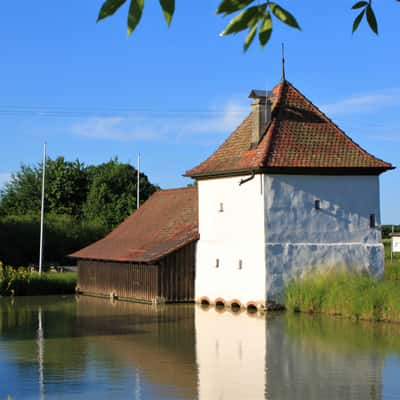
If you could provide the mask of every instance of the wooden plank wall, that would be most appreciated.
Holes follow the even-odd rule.
[[[150,302],[157,297],[159,292],[158,283],[158,266],[153,264],[125,263],[85,260],[78,260],[78,286],[80,291],[84,293],[94,294],[108,296],[114,292],[119,298],[127,298]]]
[[[160,291],[159,296],[163,298],[168,302],[194,302],[195,262],[196,242],[192,242],[184,247],[170,254],[161,260],[160,265],[159,285]]]
[[[156,299],[167,302],[194,302],[195,262],[196,241],[162,258],[158,264],[122,263],[105,261],[83,260],[78,260],[78,289],[84,293],[108,296],[113,293],[120,298],[151,302]]]

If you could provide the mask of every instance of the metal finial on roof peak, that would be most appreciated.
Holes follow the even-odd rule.
[[[284,43],[282,43],[282,81],[285,81],[286,80],[285,73],[285,58],[284,47]]]

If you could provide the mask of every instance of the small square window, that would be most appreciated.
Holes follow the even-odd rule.
[[[376,226],[376,219],[375,214],[370,214],[370,228],[375,228]]]

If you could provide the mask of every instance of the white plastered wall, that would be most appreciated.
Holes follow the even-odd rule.
[[[202,297],[208,297],[212,303],[218,298],[222,298],[227,302],[238,300],[245,305],[249,302],[264,303],[266,290],[265,238],[264,231],[265,227],[263,186],[264,180],[262,175],[255,175],[254,178],[239,186],[240,181],[248,176],[202,180],[198,181],[199,205],[199,225],[200,239],[197,246],[195,297],[198,302]],[[238,268],[241,259],[242,269]],[[219,259],[219,267],[215,267]],[[221,203],[223,208],[220,212]]]
[[[265,220],[267,272],[266,291],[269,300],[281,301],[284,287],[290,280],[302,276],[310,270],[337,267],[342,267],[358,271],[367,271],[376,276],[383,274],[383,247],[381,243],[379,191],[379,176],[322,176],[300,175],[265,175],[265,206],[266,216]],[[370,228],[370,214],[375,214],[377,228]],[[315,200],[320,200],[320,210],[315,210]]]

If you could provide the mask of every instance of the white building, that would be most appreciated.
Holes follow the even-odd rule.
[[[379,191],[379,174],[394,167],[368,153],[355,143],[290,83],[283,80],[270,92],[253,90],[249,97],[253,99],[252,112],[216,151],[206,160],[185,174],[198,182],[200,239],[197,244],[195,290],[196,301],[264,307],[270,302],[281,302],[284,285],[291,279],[299,277],[310,270],[343,267],[357,271],[367,271],[377,277],[383,273],[383,247],[381,243]]]

